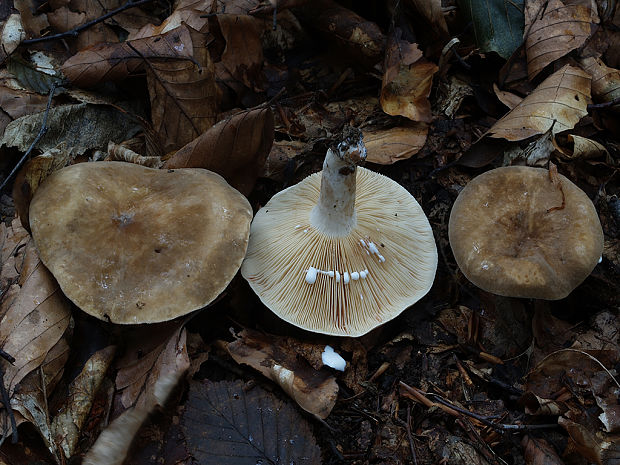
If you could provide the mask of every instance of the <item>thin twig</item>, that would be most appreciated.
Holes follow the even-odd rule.
[[[132,8],[153,1],[151,0],[128,0],[126,3],[102,16],[65,32],[47,36],[32,39],[28,39],[21,42],[22,45],[27,45],[47,41],[72,37],[77,37],[78,34],[84,30],[106,20],[115,15],[130,8]]]
[[[620,97],[617,97],[613,99],[613,100],[596,104],[591,104],[587,105],[587,110],[589,111],[595,109],[602,109],[606,108],[620,104]]]
[[[408,437],[411,453],[414,464],[415,465],[417,465],[417,458],[415,450],[415,446],[413,441],[413,437],[411,431],[411,409],[409,405],[408,404],[407,411],[407,418],[406,429]]]
[[[33,141],[28,149],[22,157],[18,162],[14,168],[4,180],[0,186],[0,190],[2,190],[8,182],[15,174],[21,167],[37,144],[41,139],[48,131],[47,122],[48,115],[50,110],[52,101],[56,88],[56,82],[52,82],[48,100],[46,108],[43,119],[42,126],[39,132]]]
[[[14,364],[16,360],[14,357],[2,349],[0,349],[0,357],[4,358],[6,360],[13,365],[15,365]]]
[[[10,420],[11,424],[12,432],[12,443],[15,444],[19,441],[18,440],[17,425],[10,402],[10,398],[7,390],[4,384],[4,371],[0,365],[0,395],[8,416]]]

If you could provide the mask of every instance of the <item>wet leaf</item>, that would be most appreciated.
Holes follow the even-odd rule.
[[[426,141],[429,126],[425,123],[406,123],[390,129],[372,129],[370,128],[363,130],[364,140],[367,150],[367,161],[371,163],[384,164],[392,164],[398,161],[407,159],[419,152]]]
[[[329,415],[335,404],[338,391],[338,386],[334,377],[326,370],[319,370],[320,366],[313,368],[306,360],[298,359],[297,355],[300,351],[298,342],[289,338],[283,338],[246,329],[240,332],[236,341],[227,344],[227,350],[236,362],[247,364],[260,372],[265,376],[275,382],[294,400],[305,410],[324,419]],[[326,346],[313,344],[312,349],[320,355]],[[307,352],[309,347],[304,347]]]
[[[36,147],[41,151],[45,151],[55,147],[64,142],[73,155],[78,155],[95,148],[105,149],[109,141],[121,141],[129,138],[141,129],[128,115],[110,107],[97,105],[83,104],[65,105],[52,108],[49,113],[47,123],[49,130],[40,140]],[[8,125],[0,142],[0,146],[17,147],[20,151],[25,152],[34,140],[41,128],[44,112],[40,112],[35,114],[22,117],[15,120]]]
[[[525,6],[525,43],[527,54],[527,62],[528,74],[530,81],[549,64],[583,45],[590,35],[593,22],[598,24],[598,17],[594,3],[587,0],[574,4],[566,4],[559,0],[527,0]]]
[[[524,449],[525,460],[527,465],[564,465],[564,463],[557,454],[551,445],[543,439],[531,437],[526,435],[521,442],[521,444]]]
[[[189,451],[200,465],[254,465],[258,463],[275,463],[305,465],[317,465],[321,463],[319,449],[316,444],[309,425],[292,406],[278,399],[272,394],[257,386],[246,392],[241,381],[231,382],[202,383],[191,382],[188,400],[181,422],[187,441]]]
[[[186,343],[186,331],[179,326],[159,352],[147,376],[141,379],[139,393],[132,406],[119,415],[99,436],[94,444],[84,457],[83,464],[88,465],[121,465],[126,458],[130,445],[145,419],[159,406],[163,406],[172,391],[186,372],[190,365]]]
[[[80,373],[70,384],[66,401],[55,414],[51,427],[52,433],[58,447],[62,448],[64,457],[69,458],[74,455],[82,429],[90,412],[95,397],[114,356],[116,351],[116,346],[108,346],[92,355],[86,362]]]
[[[505,59],[509,58],[512,54],[523,42],[524,0],[511,1],[507,0],[459,0],[464,12],[471,19],[477,46],[484,52],[496,52]]]
[[[189,143],[202,134],[216,122],[218,95],[216,90],[214,65],[206,46],[207,35],[190,28],[191,43],[183,46],[193,48],[192,60],[168,60],[158,59],[148,60],[147,77],[151,106],[151,115],[154,127],[164,144],[164,151],[174,150]]]
[[[164,165],[164,169],[185,168],[193,167],[207,169],[218,173],[226,179],[228,183],[245,195],[249,194],[261,172],[273,142],[273,114],[269,108],[260,108],[240,112],[227,119],[220,122],[188,144],[177,151]]]
[[[17,384],[29,373],[41,366],[48,353],[58,342],[69,324],[71,316],[69,304],[53,277],[40,261],[33,242],[31,240],[26,246],[26,252],[23,266],[18,284],[14,286],[15,292],[4,296],[0,312],[3,316],[0,322],[0,347],[6,352],[14,356],[16,360],[14,364],[5,366],[4,382],[11,396]]]
[[[551,129],[553,134],[573,128],[581,118],[587,114],[587,101],[590,97],[590,76],[580,69],[566,65],[543,81],[537,88],[520,103],[492,126],[488,133],[491,137],[507,139],[511,141],[522,140],[537,134],[542,134]]]
[[[438,68],[435,64],[425,60],[417,45],[400,40],[395,37],[389,43],[386,55],[385,70],[383,78],[381,94],[381,106],[387,114],[405,116],[413,121],[430,122],[432,118],[430,103],[428,99],[431,89],[433,77]]]
[[[106,43],[96,44],[74,55],[64,62],[61,68],[62,72],[75,86],[84,87],[92,87],[107,81],[117,82],[126,78],[131,74],[144,68],[146,60],[160,59],[181,60],[188,60],[188,65],[192,65],[193,54],[194,50],[189,28],[183,25],[163,34],[121,43]]]

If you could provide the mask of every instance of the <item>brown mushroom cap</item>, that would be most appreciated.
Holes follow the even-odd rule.
[[[239,269],[246,251],[252,214],[248,200],[216,174],[202,169],[159,170],[122,162],[98,162],[76,164],[52,173],[37,190],[30,207],[30,222],[34,239],[42,260],[58,281],[62,290],[79,308],[98,318],[120,324],[149,323],[169,320],[205,306],[221,293]]]
[[[437,265],[437,253],[432,230],[422,209],[413,196],[397,183],[380,174],[357,167],[355,204],[356,220],[352,230],[345,235],[329,236],[311,225],[310,216],[319,199],[322,172],[313,174],[298,184],[275,195],[256,215],[252,223],[249,248],[241,272],[263,303],[281,318],[303,329],[325,334],[347,336],[359,336],[394,318],[425,295],[432,286]],[[306,278],[311,267],[316,270],[314,283],[309,283]]]
[[[452,209],[449,222],[449,240],[457,263],[464,275],[479,288],[499,295],[554,300],[564,298],[587,277],[600,259],[603,248],[603,233],[596,210],[585,193],[564,176],[559,175],[561,189],[553,184],[546,169],[521,166],[509,166],[488,171],[471,180],[457,198]],[[561,209],[563,193],[565,197],[565,207]]]

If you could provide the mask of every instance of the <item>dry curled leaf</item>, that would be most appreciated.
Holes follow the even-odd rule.
[[[559,0],[526,0],[525,5],[525,41],[527,56],[528,75],[531,80],[543,69],[552,62],[583,45],[590,35],[592,23],[598,23],[598,17],[595,4],[589,0],[584,0],[580,3],[566,4]]]
[[[180,149],[163,165],[165,169],[183,168],[203,168],[216,172],[226,179],[228,183],[245,195],[249,194],[262,170],[272,145],[274,134],[274,121],[272,112],[268,107],[243,111],[217,124],[191,142]]]
[[[575,135],[569,134],[567,137],[568,141],[573,145],[572,150],[568,147],[561,146],[556,142],[555,147],[562,155],[565,159],[590,159],[609,155],[607,149],[600,143],[591,139]]]
[[[164,145],[164,151],[171,151],[183,146],[202,134],[216,122],[218,96],[216,88],[214,65],[206,46],[207,35],[188,27],[191,42],[176,44],[183,49],[190,48],[192,59],[148,59],[146,67],[153,125]]]
[[[595,101],[600,103],[613,101],[620,98],[620,70],[606,66],[600,59],[593,57],[580,59],[580,63],[584,70],[592,76],[592,94]]]
[[[108,81],[116,82],[127,78],[130,74],[143,69],[145,65],[145,60],[161,59],[186,60],[191,65],[194,50],[189,28],[183,25],[164,34],[120,43],[99,43],[77,53],[64,62],[61,68],[64,75],[70,80],[73,85],[80,87],[92,87]]]
[[[409,158],[420,151],[425,144],[428,133],[428,125],[425,123],[416,123],[412,122],[388,129],[376,129],[368,128],[363,130],[364,140],[367,150],[367,161],[371,163],[384,164],[392,164],[398,161],[404,160]]]
[[[16,360],[14,364],[6,366],[4,372],[4,382],[11,395],[16,386],[27,374],[41,366],[49,351],[56,345],[67,328],[71,319],[70,306],[53,277],[40,261],[33,242],[31,240],[26,246],[24,263],[18,283],[12,286],[13,291],[4,296],[0,312],[3,316],[0,322],[0,347],[6,352],[14,356]]]
[[[413,121],[430,122],[432,118],[430,103],[428,99],[431,89],[433,77],[438,68],[435,64],[425,60],[417,45],[406,42],[393,37],[388,46],[381,92],[381,107],[387,114],[404,116]]]
[[[278,384],[283,390],[305,410],[321,418],[326,418],[334,407],[338,391],[338,386],[334,377],[327,371],[311,367],[308,361],[298,358],[297,355],[300,351],[297,341],[261,333],[257,331],[247,329],[240,332],[236,341],[227,344],[226,348],[236,362],[247,364]],[[313,345],[315,350],[320,354],[323,350],[324,346]],[[304,352],[308,352],[307,346]]]
[[[278,399],[272,394],[257,386],[245,391],[243,383],[239,381],[233,382],[222,381],[215,383],[191,383],[185,410],[181,422],[187,442],[188,451],[200,465],[240,465],[277,464],[316,465],[321,463],[320,450],[316,444],[310,426],[292,406]]]
[[[590,97],[590,87],[591,79],[589,75],[580,69],[566,65],[543,81],[537,88],[514,108],[491,127],[487,134],[496,138],[503,138],[513,141],[522,140],[537,134],[542,134],[551,129],[553,134],[573,128],[581,118],[587,114],[587,104]]]

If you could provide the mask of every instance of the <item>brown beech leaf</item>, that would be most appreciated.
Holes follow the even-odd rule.
[[[598,102],[610,102],[620,97],[620,70],[606,66],[600,59],[593,57],[580,59],[580,63],[584,70],[592,76],[592,91],[593,99]]]
[[[2,64],[5,60],[19,45],[26,37],[26,33],[19,14],[16,13],[8,15],[5,19],[0,20],[0,64]]]
[[[163,346],[158,348],[158,353],[146,377],[141,379],[139,393],[132,406],[119,415],[99,436],[94,444],[84,457],[83,465],[121,465],[124,461],[134,438],[145,419],[159,406],[163,406],[174,388],[182,378],[190,366],[186,342],[186,330],[179,325]]]
[[[542,134],[551,129],[553,134],[573,128],[580,119],[587,114],[587,104],[590,97],[590,88],[591,80],[590,75],[580,69],[566,65],[543,81],[537,88],[520,103],[491,127],[487,134],[496,138],[504,138],[511,141],[522,140],[537,134]]]
[[[226,46],[222,54],[221,63],[233,78],[241,82],[247,87],[258,92],[262,91],[262,82],[263,50],[260,38],[260,24],[258,19],[245,15],[219,14],[217,18]]]
[[[294,340],[261,333],[253,330],[245,329],[239,333],[236,341],[226,344],[226,348],[236,362],[247,364],[278,384],[283,390],[305,410],[323,419],[328,416],[335,404],[338,391],[338,386],[334,377],[326,370],[311,367],[310,362],[314,365],[320,364],[320,356],[325,346],[312,345],[308,347]],[[305,353],[316,354],[309,360],[300,360],[297,355],[303,347]]]
[[[385,72],[383,78],[380,101],[382,108],[387,114],[405,116],[413,121],[430,122],[432,118],[430,103],[428,99],[431,89],[433,77],[438,68],[435,64],[424,59],[417,45],[406,42],[393,37],[388,46],[385,63]]]
[[[517,106],[523,99],[523,98],[516,95],[510,92],[506,91],[500,90],[498,86],[494,82],[493,89],[495,94],[500,101],[511,110]]]
[[[595,4],[589,0],[584,0],[580,3],[566,4],[559,0],[526,0],[525,5],[525,42],[527,57],[528,76],[531,81],[542,69],[552,62],[583,45],[590,35],[592,23],[598,23],[598,16]]]
[[[192,43],[183,44],[183,50],[187,47],[192,49],[192,60],[183,60],[151,59],[147,60],[147,80],[151,104],[151,114],[154,128],[163,142],[165,151],[176,150],[202,134],[216,122],[218,102],[215,80],[214,66],[206,45],[207,35],[188,27]]]
[[[71,317],[70,306],[53,277],[40,261],[33,242],[29,241],[26,247],[24,263],[18,284],[13,285],[14,292],[4,296],[0,310],[2,317],[0,324],[0,347],[16,359],[15,364],[5,366],[4,382],[11,395],[15,387],[27,374],[41,366],[49,351],[56,345],[67,328]]]
[[[0,295],[4,295],[10,285],[16,282],[21,272],[23,264],[25,248],[24,247],[29,240],[29,234],[20,223],[19,218],[15,218],[10,225],[5,224],[4,222],[0,223],[0,261],[1,265],[0,276]]]
[[[558,418],[558,423],[567,431],[577,450],[588,460],[600,465],[618,465],[620,458],[620,434],[606,434],[598,430],[597,426],[592,424],[583,416],[578,416],[571,415],[570,418],[562,417]]]
[[[187,443],[187,449],[199,465],[242,465],[273,464],[320,465],[321,455],[309,424],[295,409],[291,404],[278,399],[271,393],[257,386],[247,391],[241,381],[230,382],[223,381],[214,383],[191,382],[188,397],[181,423]]]
[[[216,172],[225,178],[228,183],[245,195],[249,194],[262,170],[272,145],[274,134],[274,121],[272,112],[268,107],[242,111],[227,119],[220,122],[180,149],[164,164],[164,169],[185,168],[203,168]]]
[[[50,414],[47,407],[48,399],[43,395],[47,392],[48,398],[62,376],[65,364],[69,357],[69,346],[64,336],[48,353],[40,368],[31,372],[20,382],[19,389],[11,399],[11,406],[16,414],[17,426],[26,421],[33,424],[41,436],[50,452],[58,463],[62,462],[55,436],[52,431]],[[41,387],[44,380],[45,388]]]
[[[63,404],[55,414],[51,427],[53,437],[57,438],[57,446],[62,448],[64,457],[69,458],[74,455],[82,429],[88,417],[96,395],[115,354],[116,346],[109,346],[94,353],[86,362],[80,372],[69,385],[68,394]]]
[[[141,30],[129,36],[132,40],[164,34],[184,24],[200,32],[208,32],[208,24],[209,18],[205,14],[210,12],[212,4],[212,0],[181,0],[174,3],[175,9],[160,25],[149,24],[145,25]],[[230,2],[226,2],[226,8]]]
[[[567,159],[588,159],[597,158],[601,156],[609,155],[607,149],[597,141],[576,135],[569,135],[567,137],[568,141],[573,145],[572,149],[560,146],[556,141],[555,148]]]
[[[84,87],[92,87],[107,81],[121,81],[132,73],[143,69],[145,61],[155,59],[187,60],[190,66],[194,51],[189,29],[186,25],[182,25],[164,34],[120,43],[103,43],[94,45],[77,53],[64,62],[61,68],[62,72],[75,86]]]
[[[543,439],[531,437],[526,435],[521,442],[521,444],[524,450],[524,457],[527,465],[564,465],[564,463],[549,443]]]
[[[407,159],[420,151],[426,141],[428,133],[428,125],[425,123],[415,123],[411,123],[388,129],[373,129],[369,128],[363,130],[364,140],[367,150],[367,161],[371,163],[384,164],[392,164],[398,161]]]
[[[364,19],[354,12],[340,5],[332,0],[315,0],[300,9],[304,16],[311,22],[313,27],[319,30],[332,44],[341,48],[348,59],[358,60],[368,64],[373,65],[380,60],[383,52],[385,39],[379,27],[373,22]]]
[[[48,100],[47,96],[42,95],[14,85],[10,85],[10,83],[0,83],[0,113],[7,113],[5,118],[0,118],[0,138],[1,138],[7,125],[13,120],[26,115],[36,113],[44,110]]]

